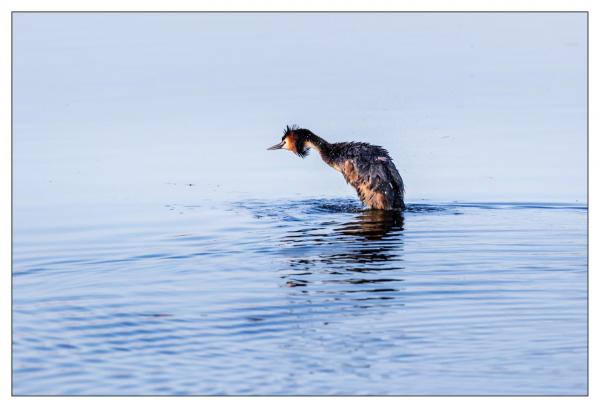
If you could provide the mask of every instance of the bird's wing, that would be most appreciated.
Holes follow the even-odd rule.
[[[403,180],[396,167],[394,163],[393,163],[390,158],[390,165],[386,166],[386,169],[388,173],[388,176],[390,180],[395,186],[397,190],[401,192],[402,196],[404,196],[404,185]]]
[[[403,181],[399,173],[391,159],[386,156],[375,156],[377,157],[372,157],[370,161],[366,161],[362,160],[357,162],[358,172],[361,176],[363,182],[368,184],[370,189],[383,193],[391,194],[394,192],[400,192],[403,196],[404,190],[404,186]]]
[[[354,185],[355,183],[366,184],[371,190],[383,193],[388,190],[400,191],[403,196],[404,190],[404,183],[389,154],[384,148],[364,143],[348,143],[346,154],[350,157],[346,161],[342,172],[346,178],[346,181]]]

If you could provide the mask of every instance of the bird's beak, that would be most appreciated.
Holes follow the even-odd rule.
[[[267,150],[275,150],[282,149],[285,143],[284,141],[281,142],[268,148]]]

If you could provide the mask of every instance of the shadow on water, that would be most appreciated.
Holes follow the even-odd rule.
[[[394,299],[393,295],[399,291],[398,285],[403,280],[398,277],[403,268],[402,257],[404,218],[400,212],[362,211],[351,214],[343,214],[342,220],[329,220],[301,228],[290,230],[282,239],[287,264],[281,276],[285,281],[285,286],[295,288],[297,295],[307,296],[307,301],[314,302],[348,301],[353,303],[357,301],[377,301]],[[371,307],[362,304],[358,307]]]
[[[401,212],[389,211],[375,211],[364,211],[357,215],[354,220],[344,223],[338,230],[340,234],[351,236],[360,237],[369,240],[380,240],[388,236],[399,235],[404,228],[404,216]]]

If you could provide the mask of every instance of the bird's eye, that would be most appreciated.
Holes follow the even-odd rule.
[[[281,140],[283,140],[281,141],[285,140],[286,136],[284,135]]]

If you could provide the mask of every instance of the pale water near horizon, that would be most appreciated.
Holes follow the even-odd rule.
[[[262,199],[201,200],[185,204],[15,206],[13,254],[13,392],[18,395],[83,394],[307,395],[398,394],[404,395],[501,394],[554,394],[581,395],[587,393],[587,208],[586,204],[522,203],[411,202],[403,215],[361,210],[355,199]]]

